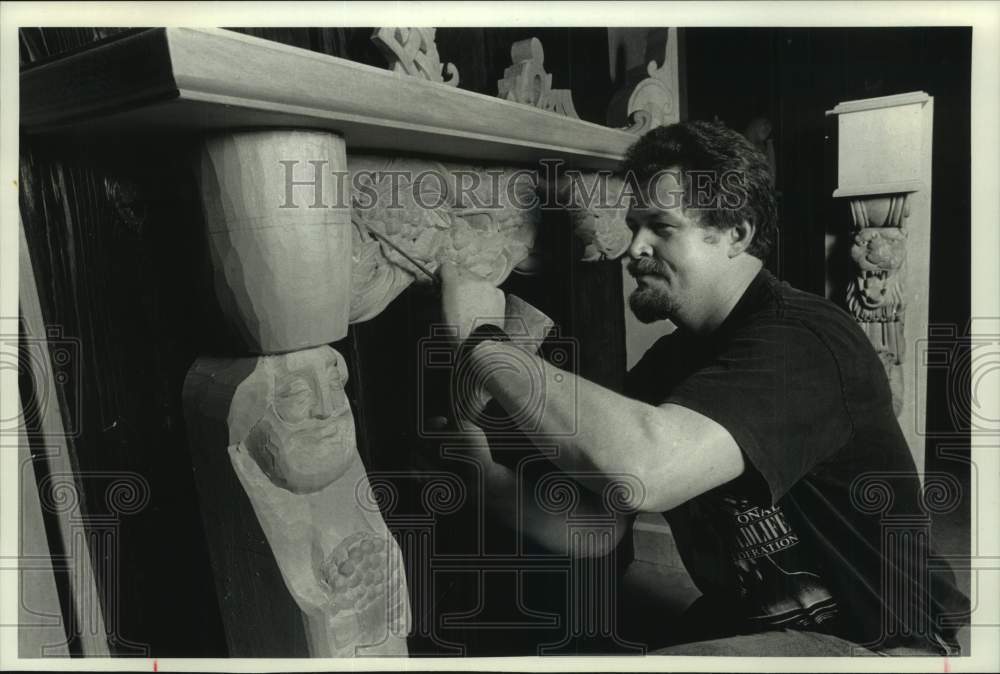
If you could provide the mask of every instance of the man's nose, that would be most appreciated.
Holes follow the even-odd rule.
[[[629,256],[633,259],[639,259],[643,257],[648,257],[652,256],[652,246],[649,238],[649,234],[645,227],[638,227],[634,233],[628,251]]]
[[[314,419],[326,419],[340,415],[349,409],[349,404],[343,390],[335,386],[324,385],[319,387],[319,395],[314,399],[314,403],[311,412]]]
[[[326,386],[318,386],[318,395],[314,398],[314,402],[311,411],[311,416],[315,419],[325,419],[330,417],[333,413],[331,396]]]

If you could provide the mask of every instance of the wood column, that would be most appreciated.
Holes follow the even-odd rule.
[[[230,132],[207,138],[202,145],[199,179],[212,265],[212,284],[218,305],[236,338],[231,356],[198,358],[187,374],[182,396],[218,596],[231,657],[273,656],[354,657],[377,655],[406,655],[409,603],[399,550],[382,519],[357,451],[353,415],[343,388],[349,374],[342,356],[326,344],[346,337],[350,312],[352,271],[350,205],[344,140],[333,133],[293,130]]]

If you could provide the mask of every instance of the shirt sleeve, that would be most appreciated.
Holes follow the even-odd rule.
[[[742,327],[719,355],[679,383],[664,402],[683,406],[712,419],[727,429],[739,446],[748,461],[765,482],[773,504],[818,464],[844,446],[853,435],[853,425],[847,408],[840,369],[832,352],[811,329],[797,322],[771,319]]]

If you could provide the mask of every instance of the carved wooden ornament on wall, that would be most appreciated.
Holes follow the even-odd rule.
[[[563,89],[552,89],[552,75],[546,72],[544,66],[544,52],[541,42],[536,37],[516,42],[511,47],[511,55],[512,65],[505,69],[503,79],[498,82],[498,94],[500,98],[525,104],[573,118],[579,118],[572,101],[572,91]]]
[[[450,86],[457,86],[459,82],[459,74],[457,68],[452,64],[443,65],[438,54],[435,38],[436,29],[425,27],[417,28],[395,27],[377,28],[371,38],[387,58],[393,72],[418,77]],[[448,73],[448,80],[443,77],[442,70]]]
[[[850,255],[856,266],[855,275],[847,290],[846,302],[849,309],[868,336],[885,366],[893,395],[893,406],[897,416],[901,412],[904,393],[902,366],[905,354],[904,326],[905,308],[901,286],[902,272],[906,256],[906,231],[904,227],[908,214],[906,193],[897,195],[850,199],[855,232]]]
[[[924,469],[924,404],[927,381],[926,363],[921,362],[920,344],[928,337],[930,250],[930,211],[933,113],[933,98],[921,91],[841,103],[826,113],[838,119],[838,186],[833,196],[849,200],[853,228],[850,246],[850,281],[845,291],[845,305],[868,337],[885,366],[892,395],[892,403],[919,472]]]
[[[647,64],[648,77],[639,82],[628,100],[627,113],[631,123],[625,130],[633,134],[641,135],[657,127],[677,122],[681,117],[678,103],[677,28],[668,29],[663,64],[658,66],[654,59]]]

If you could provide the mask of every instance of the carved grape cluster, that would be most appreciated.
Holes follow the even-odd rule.
[[[358,532],[349,536],[336,547],[321,568],[321,578],[328,589],[334,614],[340,611],[349,611],[361,613],[382,601],[385,596],[388,557],[386,541],[381,537],[369,532]]]

